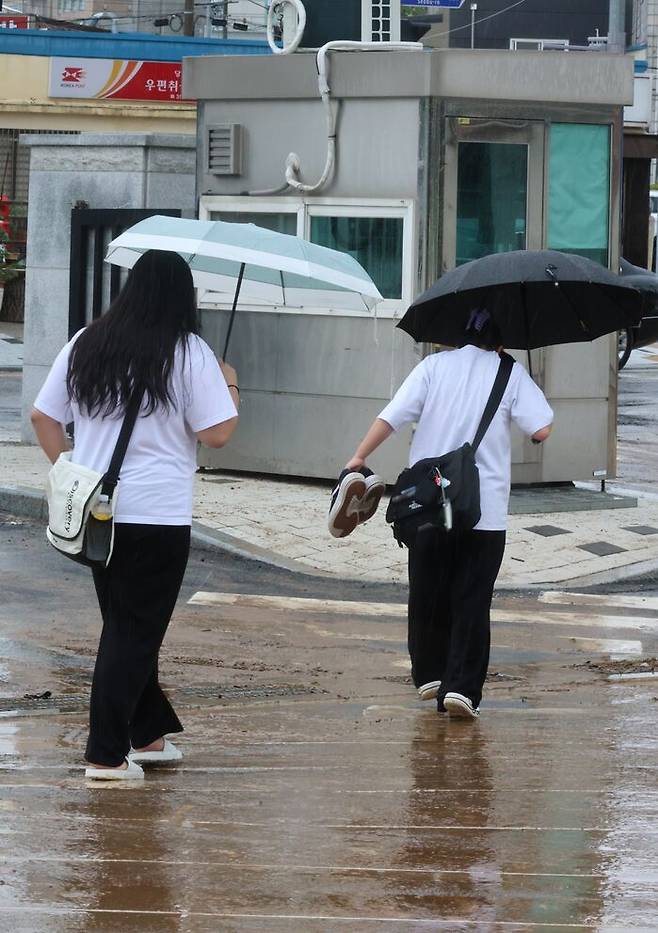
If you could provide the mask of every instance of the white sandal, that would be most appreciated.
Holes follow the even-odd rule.
[[[107,768],[87,767],[85,770],[85,778],[93,780],[118,781],[127,780],[144,780],[144,771],[139,765],[127,759],[127,768]]]
[[[172,743],[168,739],[164,739],[164,745],[162,750],[146,751],[139,751],[131,750],[129,754],[129,760],[133,762],[152,763],[177,761],[182,759],[183,753]]]

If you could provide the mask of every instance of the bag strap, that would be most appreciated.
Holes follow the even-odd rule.
[[[132,397],[126,409],[122,426],[106,473],[102,482],[101,494],[111,497],[118,483],[120,472],[128,446],[139,412],[143,396],[141,392],[135,392]]]
[[[472,445],[473,453],[477,450],[487,431],[500,404],[509,381],[514,363],[514,358],[503,351],[500,355],[500,362],[496,377],[486,406]]]

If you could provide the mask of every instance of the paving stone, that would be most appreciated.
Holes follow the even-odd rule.
[[[650,526],[642,525],[638,525],[636,526],[625,526],[621,529],[627,531],[637,534],[645,536],[651,535],[658,534],[658,528]]]

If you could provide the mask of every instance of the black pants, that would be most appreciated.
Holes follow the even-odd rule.
[[[488,668],[490,647],[490,609],[494,585],[502,560],[505,544],[505,531],[473,531],[445,534],[437,531],[420,534],[416,543],[409,551],[409,571],[408,644],[412,667],[412,678],[416,687],[440,679],[439,708],[446,692],[457,692],[471,699],[475,707],[479,705]]]
[[[172,614],[183,578],[189,553],[190,526],[116,524],[113,554],[108,568],[92,571],[103,620],[103,626],[93,678],[90,711],[90,730],[85,759],[95,764],[117,766],[123,762],[131,746],[144,747],[163,735],[182,731],[182,725],[158,682],[158,654]]]

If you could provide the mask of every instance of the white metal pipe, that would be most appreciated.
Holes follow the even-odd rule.
[[[335,167],[336,153],[336,123],[338,103],[332,103],[328,74],[328,54],[333,51],[396,51],[423,50],[423,44],[411,42],[388,43],[374,42],[362,42],[354,40],[335,40],[327,43],[319,49],[317,55],[318,87],[325,110],[327,133],[327,153],[324,169],[318,181],[313,184],[306,184],[300,181],[301,159],[294,151],[287,155],[285,177],[289,186],[300,192],[308,193],[320,190],[332,179]]]
[[[328,56],[331,51],[388,51],[423,50],[422,42],[364,42],[356,40],[333,40],[322,46],[317,53],[318,88],[325,111],[327,142],[327,151],[324,169],[318,181],[312,184],[305,184],[300,180],[301,164],[300,156],[292,151],[285,160],[285,183],[277,188],[247,192],[253,196],[262,196],[279,194],[291,188],[299,192],[306,193],[315,192],[326,186],[333,177],[336,159],[336,130],[338,103],[331,100],[331,91],[328,78]],[[267,34],[268,42],[274,54],[290,54],[296,50],[303,36],[306,20],[306,12],[301,0],[279,0],[270,4],[267,19]],[[292,42],[282,47],[277,46],[274,37],[274,15],[281,3],[290,4],[295,7],[298,15],[297,30]]]

